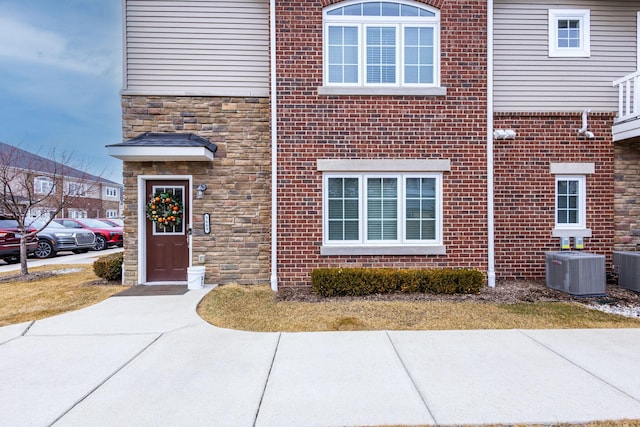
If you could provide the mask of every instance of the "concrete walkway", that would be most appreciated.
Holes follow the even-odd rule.
[[[14,426],[332,426],[583,422],[608,419],[640,419],[640,329],[600,330],[516,330],[299,333],[253,333],[220,329],[203,322],[195,312],[196,305],[211,287],[176,296],[116,297],[82,310],[31,323],[0,328],[0,425]]]

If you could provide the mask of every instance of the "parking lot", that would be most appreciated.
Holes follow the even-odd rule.
[[[97,258],[114,253],[121,252],[123,248],[118,247],[101,251],[91,251],[81,254],[74,254],[68,251],[58,253],[56,257],[44,259],[39,259],[30,257],[28,261],[28,267],[31,268],[47,265],[56,264],[80,264],[93,263]],[[12,264],[8,264],[4,261],[0,260],[0,273],[20,270],[20,263]]]

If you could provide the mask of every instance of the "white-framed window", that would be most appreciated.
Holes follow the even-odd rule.
[[[114,187],[105,187],[105,193],[106,197],[118,198],[118,189]]]
[[[87,218],[87,212],[86,210],[74,209],[69,209],[67,213],[68,217],[71,218],[76,219],[80,219]]]
[[[555,210],[556,214],[556,229],[582,229],[586,228],[586,177],[583,175],[556,175],[555,179],[556,185]]]
[[[168,225],[164,225],[154,221],[152,231],[154,235],[185,235],[185,221],[183,220],[178,224]],[[153,186],[152,190],[154,194],[165,193],[169,193],[173,195],[173,197],[181,202],[184,207],[185,203],[185,186]]]
[[[118,211],[116,210],[106,210],[106,217],[109,218],[117,218],[118,216]]]
[[[548,26],[549,32],[549,57],[590,57],[590,10],[586,9],[549,9],[548,13],[549,21]]]
[[[87,185],[83,183],[73,182],[66,182],[65,185],[66,185],[67,193],[68,195],[73,196],[85,197],[87,194]]]
[[[51,214],[55,212],[55,208],[38,207],[34,207],[30,209],[29,210],[27,217],[29,218],[38,219],[42,219],[46,220],[50,219],[53,215]]]
[[[39,176],[34,178],[34,192],[37,194],[49,194],[53,192],[54,188],[54,181],[52,178],[44,176]]]
[[[362,87],[438,87],[440,83],[440,15],[438,10],[416,2],[401,0],[394,1],[360,1],[342,2],[337,5],[325,8],[323,15],[324,29],[324,86]]]
[[[442,245],[442,173],[324,173],[323,180],[323,245],[328,246],[348,246],[355,247]]]

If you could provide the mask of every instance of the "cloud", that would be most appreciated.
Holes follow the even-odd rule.
[[[4,60],[23,62],[54,67],[82,74],[99,75],[111,73],[114,66],[113,55],[99,49],[87,49],[58,33],[38,28],[20,21],[17,17],[5,16],[0,17],[0,57]]]

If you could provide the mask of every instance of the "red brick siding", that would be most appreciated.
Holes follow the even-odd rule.
[[[518,134],[515,140],[496,140],[494,144],[495,174],[496,274],[498,278],[516,278],[539,279],[545,276],[544,251],[559,251],[559,239],[551,236],[555,221],[555,175],[550,173],[550,163],[595,163],[595,173],[587,175],[587,227],[592,230],[593,237],[585,239],[585,250],[610,256],[614,233],[613,211],[614,201],[614,177],[613,144],[611,134],[613,114],[593,113],[589,115],[589,128],[596,136],[595,140],[579,137],[577,131],[582,126],[581,113],[496,113],[495,129],[513,128]]]
[[[455,0],[443,2],[441,13],[441,81],[448,91],[447,96],[434,97],[416,96],[317,96],[317,90],[322,84],[322,3],[279,0],[277,4],[278,82],[278,271],[280,286],[309,286],[311,269],[324,266],[427,267],[474,267],[486,270],[487,254],[486,211],[486,1]],[[443,234],[448,254],[444,256],[321,256],[322,232],[322,174],[316,168],[317,158],[358,158],[401,159],[406,158],[451,159],[451,171],[444,173]]]

